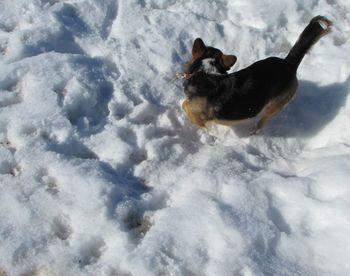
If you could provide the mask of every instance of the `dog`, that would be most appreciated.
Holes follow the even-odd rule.
[[[285,58],[270,57],[256,62],[246,68],[233,73],[227,73],[237,60],[235,55],[226,55],[219,49],[206,46],[202,39],[198,38],[194,41],[192,49],[192,59],[186,64],[183,85],[186,98],[182,106],[190,121],[199,127],[207,127],[210,122],[231,126],[253,118],[257,118],[256,123],[251,131],[252,135],[259,131],[294,98],[298,87],[298,81],[296,76],[297,70],[303,58],[309,49],[323,36],[331,32],[332,22],[323,16],[316,16],[311,20]]]

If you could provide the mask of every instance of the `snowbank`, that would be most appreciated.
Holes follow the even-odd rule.
[[[349,44],[350,28],[350,6],[347,0],[287,1],[268,0],[210,1],[154,0],[106,1],[3,0],[0,7],[0,275],[286,275],[350,275],[348,259],[350,252],[350,124],[350,76]],[[297,98],[258,135],[251,137],[244,136],[244,127],[233,128],[214,126],[207,130],[199,130],[187,120],[180,106],[183,95],[181,83],[172,80],[189,58],[192,41],[199,36],[208,44],[238,56],[235,71],[269,55],[284,57],[310,19],[316,14],[324,14],[335,22],[334,32],[321,40],[304,59],[299,69],[300,88]]]

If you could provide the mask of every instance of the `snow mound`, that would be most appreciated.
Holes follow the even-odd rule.
[[[0,6],[0,275],[346,275],[350,274],[348,259],[350,252],[350,124],[350,76],[349,45],[350,25],[348,1],[263,0],[259,1],[139,0],[122,1],[74,0],[3,0]],[[184,97],[181,83],[173,80],[189,58],[193,40],[197,37],[229,54],[235,54],[239,59],[233,70],[237,70],[268,56],[284,57],[310,19],[317,14],[324,14],[334,22],[334,31],[319,42],[304,59],[299,70],[300,88],[296,99],[257,136],[247,137],[244,126],[233,128],[213,126],[208,130],[196,129],[185,116],[180,104]]]

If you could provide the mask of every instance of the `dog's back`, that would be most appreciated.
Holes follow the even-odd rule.
[[[281,93],[286,93],[295,80],[295,72],[291,66],[283,59],[273,57],[259,61],[244,69],[234,73],[227,77],[222,79],[226,87],[230,87],[230,90],[226,89],[221,91],[218,96],[223,98],[228,99],[217,114],[218,119],[229,120],[240,120],[255,117],[271,99],[278,97]],[[220,94],[226,94],[224,93],[230,94],[224,97]]]

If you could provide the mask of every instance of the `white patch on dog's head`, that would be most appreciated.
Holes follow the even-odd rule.
[[[206,58],[201,61],[202,63],[202,69],[205,73],[210,74],[214,74],[221,75],[221,74],[217,68],[215,66],[215,59],[213,58]]]

